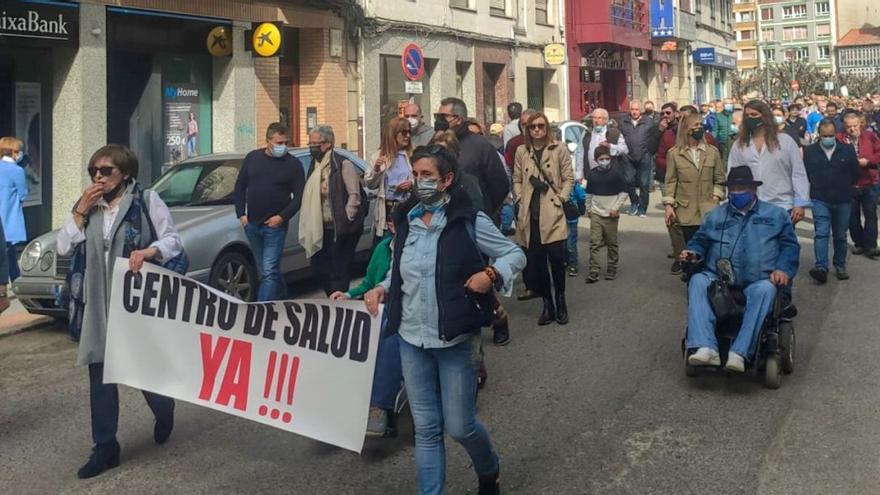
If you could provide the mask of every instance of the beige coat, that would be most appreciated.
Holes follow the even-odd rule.
[[[376,167],[376,163],[382,152],[377,150],[372,156],[364,176],[364,183],[367,188],[376,190],[378,199],[375,211],[375,218],[374,231],[376,236],[383,237],[387,224],[385,202],[386,193],[385,189],[385,172],[391,163],[381,165],[377,172]],[[411,171],[411,164],[407,161]],[[412,175],[410,172],[410,180],[412,180]]]
[[[562,206],[563,202],[568,201],[574,184],[574,175],[570,155],[566,146],[556,142],[545,148],[540,165],[556,192],[550,189],[540,196],[541,200],[539,221],[541,242],[547,244],[568,239],[568,228]],[[529,210],[534,188],[528,178],[532,176],[544,180],[536,165],[533,152],[522,145],[516,150],[513,174],[513,183],[515,194],[519,201],[519,214],[517,220],[517,240],[523,246],[528,247],[531,226]]]
[[[725,196],[724,184],[726,173],[718,149],[705,143],[698,145],[699,153],[699,163],[695,163],[689,149],[676,147],[670,149],[667,154],[666,185],[666,194],[663,199],[664,204],[673,206],[679,223],[685,226],[699,226],[704,216],[717,206]]]

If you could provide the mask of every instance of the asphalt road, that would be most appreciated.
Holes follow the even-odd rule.
[[[773,392],[747,377],[714,373],[694,379],[685,378],[679,349],[686,307],[684,284],[668,273],[668,243],[659,210],[651,209],[648,219],[622,219],[620,278],[586,286],[582,277],[569,280],[570,325],[536,327],[540,301],[507,303],[513,323],[513,343],[500,349],[487,344],[488,385],[479,397],[479,416],[491,433],[502,460],[502,485],[507,494],[674,494],[707,493],[815,494],[880,493],[880,367],[876,366],[876,352],[880,347],[879,263],[860,257],[850,260],[851,281],[814,286],[805,275],[812,262],[811,223],[801,223],[802,269],[794,291],[800,314],[795,323],[798,339],[795,374],[785,377],[782,388]],[[408,416],[400,439],[369,440],[361,456],[271,428],[185,403],[178,403],[176,429],[166,446],[152,444],[152,418],[139,392],[123,388],[120,425],[123,465],[92,480],[76,480],[76,470],[87,458],[90,447],[87,372],[75,366],[75,348],[60,327],[0,338],[0,493],[213,493],[390,494],[415,492],[414,454]],[[476,480],[464,450],[448,439],[448,491],[452,494],[475,493]],[[587,223],[582,221],[581,266],[585,263]]]

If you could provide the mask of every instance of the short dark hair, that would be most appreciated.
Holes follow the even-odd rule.
[[[858,111],[854,109],[849,109],[844,112],[843,113],[842,119],[845,120],[848,118],[854,117],[860,119],[861,119],[862,115],[861,112]]]
[[[672,108],[674,112],[675,111],[679,110],[678,109],[677,103],[673,102],[666,102],[668,103],[664,103],[661,107],[661,110],[664,110],[668,108]]]
[[[458,167],[457,160],[447,148],[438,144],[430,144],[432,145],[422,146],[416,148],[409,162],[414,164],[419,160],[428,158],[432,160],[437,168],[441,177],[445,177],[450,173],[454,173],[456,183],[458,179]]]
[[[611,156],[611,151],[609,147],[604,145],[600,145],[595,148],[594,153],[594,160],[598,160],[599,156]]]
[[[289,136],[289,128],[282,123],[278,122],[274,122],[269,124],[266,131],[266,139],[268,140],[272,138],[276,134],[284,136]]]
[[[459,117],[463,119],[467,119],[467,107],[464,101],[458,98],[454,97],[446,97],[441,100],[440,105],[443,106],[452,105],[452,114]]]
[[[826,118],[823,118],[820,122],[817,127],[817,133],[821,132],[822,128],[830,126],[831,128],[835,130],[835,135],[836,133],[836,125],[834,121],[830,119]]]
[[[793,111],[797,111],[801,110],[802,107],[801,104],[797,103],[793,103],[789,105],[788,110],[789,112]]]
[[[699,112],[697,108],[695,106],[691,105],[683,105],[679,110],[679,112],[695,113]]]
[[[94,167],[97,161],[103,158],[109,158],[113,165],[117,167],[123,175],[128,175],[130,180],[137,178],[139,167],[139,162],[137,157],[130,149],[123,145],[117,144],[108,144],[95,151],[89,160],[88,165],[89,168]]]
[[[839,109],[839,106],[833,101],[828,101],[826,104],[826,110],[828,107],[832,107],[836,109]]]
[[[521,104],[518,102],[511,102],[507,107],[507,112],[511,120],[520,118],[523,109]]]

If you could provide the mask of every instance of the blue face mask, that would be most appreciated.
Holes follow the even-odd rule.
[[[725,112],[733,112],[734,108],[734,105],[732,104],[724,104],[724,106],[723,107]]]
[[[730,126],[730,130],[731,134],[737,134],[739,129],[737,124],[731,124]]]
[[[282,144],[280,145],[272,145],[271,153],[273,157],[278,158],[282,157],[287,153],[288,149],[287,145]]]
[[[606,131],[606,126],[602,125],[600,126],[598,125],[594,127],[594,132],[598,133],[602,133]]]
[[[836,138],[834,137],[821,137],[820,142],[822,147],[826,148],[827,149],[833,149],[836,143]]]
[[[735,208],[739,210],[744,210],[753,201],[755,197],[755,193],[751,191],[745,191],[747,192],[735,193],[729,193],[728,198],[731,205]]]

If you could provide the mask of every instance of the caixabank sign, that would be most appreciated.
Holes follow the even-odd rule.
[[[36,2],[0,0],[0,46],[64,46],[73,47],[78,46],[79,34],[79,11],[78,4],[58,2]]]

